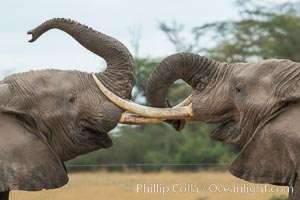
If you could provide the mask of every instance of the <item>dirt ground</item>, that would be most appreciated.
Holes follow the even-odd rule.
[[[200,172],[178,173],[172,172],[150,173],[119,173],[97,172],[91,173],[79,173],[69,174],[69,183],[65,186],[59,189],[36,192],[29,192],[15,191],[11,192],[11,199],[16,200],[69,200],[128,200],[158,200],[162,199],[167,200],[203,200],[207,199],[218,200],[255,200],[266,200],[273,196],[279,196],[283,194],[287,194],[288,187],[278,187],[270,185],[256,184],[258,185],[251,184],[234,177],[228,173],[220,172]]]

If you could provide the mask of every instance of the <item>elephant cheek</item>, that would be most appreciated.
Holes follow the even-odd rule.
[[[220,125],[213,130],[210,134],[210,138],[216,140],[226,143],[231,144],[235,146],[239,146],[239,130],[236,123],[237,122],[231,121],[228,122]]]

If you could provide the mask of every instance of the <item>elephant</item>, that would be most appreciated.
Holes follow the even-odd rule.
[[[109,131],[116,127],[124,110],[108,100],[99,90],[92,76],[94,76],[103,83],[105,87],[121,98],[130,99],[132,89],[135,83],[135,67],[132,56],[126,47],[117,40],[70,19],[55,18],[45,22],[27,33],[32,35],[31,43],[45,32],[51,29],[58,29],[67,33],[83,46],[95,54],[104,58],[107,63],[107,67],[105,71],[93,74],[84,72],[67,70],[39,70],[9,75],[0,82],[0,178],[0,200],[9,199],[9,190],[21,190],[34,191],[61,187],[69,181],[63,162],[86,153],[103,148],[108,148],[112,146],[112,141],[108,135]]]
[[[113,144],[108,134],[118,123],[129,124],[151,123],[153,119],[171,113],[171,117],[177,116],[181,118],[185,116],[186,108],[172,109],[156,109],[138,105],[129,101],[135,82],[135,67],[133,57],[127,48],[119,41],[109,36],[96,31],[73,20],[61,18],[53,18],[43,23],[34,29],[27,32],[33,37],[28,41],[32,43],[48,30],[57,29],[67,33],[88,50],[103,58],[107,62],[107,67],[103,72],[95,73],[90,73],[68,70],[58,70],[52,69],[31,71],[9,75],[0,82],[0,138],[0,200],[8,200],[10,190],[38,191],[44,189],[53,189],[65,185],[68,181],[67,171],[63,162],[71,159],[79,155],[85,154],[103,148],[110,148]],[[126,102],[126,106],[113,103],[119,101]],[[126,110],[137,114],[125,113]]]
[[[219,62],[197,54],[183,52],[168,56],[158,64],[148,78],[146,89],[146,95],[149,106],[160,108],[168,108],[167,92],[174,81],[181,79],[192,87],[192,92],[188,101],[192,111],[189,117],[180,119],[176,118],[166,120],[179,132],[184,126],[187,119],[194,118],[197,122],[210,123],[220,123],[210,134],[211,138],[237,147],[240,151],[238,155],[231,164],[229,170],[234,176],[253,183],[267,183],[277,185],[289,186],[289,199],[300,199],[300,166],[300,153],[300,123],[300,64],[287,59],[272,59],[246,63],[231,63]]]
[[[88,50],[101,57],[106,61],[107,67],[103,72],[95,73],[89,73],[77,71],[48,69],[49,70],[37,70],[9,75],[0,82],[0,138],[0,200],[9,200],[9,191],[14,190],[36,191],[61,187],[68,182],[66,168],[63,162],[71,159],[79,155],[85,154],[103,148],[110,148],[113,144],[108,134],[109,131],[116,127],[118,123],[127,124],[147,124],[160,121],[167,116],[181,118],[186,116],[187,108],[182,104],[180,108],[164,109],[153,108],[139,105],[129,101],[135,82],[135,67],[133,57],[127,48],[119,41],[111,37],[70,19],[60,18],[53,18],[43,23],[34,29],[27,32],[33,37],[28,42],[33,42],[46,32],[52,29],[58,29],[68,34]]]

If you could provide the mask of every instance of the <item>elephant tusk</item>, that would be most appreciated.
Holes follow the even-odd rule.
[[[194,116],[192,108],[192,104],[189,104],[189,106],[180,107],[172,108],[157,108],[145,106],[140,105],[130,101],[122,99],[107,89],[98,79],[95,74],[92,74],[93,78],[101,92],[111,101],[115,104],[121,108],[125,110],[133,113],[138,114],[144,117],[163,119],[183,119],[185,118]]]
[[[164,119],[150,118],[145,117],[134,114],[127,113],[123,113],[121,116],[119,123],[124,124],[132,125],[149,124],[156,124],[164,122]],[[202,122],[198,120],[193,118],[187,118],[185,119],[187,124],[197,123]]]
[[[121,116],[119,123],[124,124],[138,125],[139,124],[153,124],[162,123],[163,121],[163,119],[152,118],[148,118],[140,116],[135,114],[123,113]]]

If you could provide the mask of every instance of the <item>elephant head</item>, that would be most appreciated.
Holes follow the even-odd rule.
[[[147,99],[150,106],[157,107],[169,107],[166,98],[168,89],[175,80],[182,79],[194,88],[190,98],[194,118],[199,121],[209,123],[222,123],[210,133],[211,138],[234,145],[241,150],[239,155],[233,162],[230,168],[231,174],[248,181],[258,183],[268,183],[284,185],[293,185],[300,170],[299,166],[300,162],[299,150],[300,142],[300,107],[299,103],[300,93],[300,64],[292,61],[275,59],[249,63],[222,63],[191,53],[179,53],[166,58],[156,67],[148,79],[147,88]],[[169,121],[178,131],[185,120],[174,120]]]
[[[10,75],[0,82],[0,183],[0,192],[16,189],[21,190],[37,190],[55,188],[64,185],[68,180],[64,166],[62,162],[83,154],[102,148],[112,147],[112,142],[107,133],[117,125],[124,110],[109,101],[99,90],[93,78],[92,74],[78,71],[48,70],[40,70]],[[28,33],[32,35],[31,43],[45,32],[51,29],[59,29],[69,34],[82,45],[89,50],[105,59],[107,66],[106,71],[94,74],[109,90],[121,98],[130,99],[132,89],[135,83],[135,68],[131,54],[124,45],[115,39],[94,30],[75,21],[64,19],[52,19],[42,24]]]

